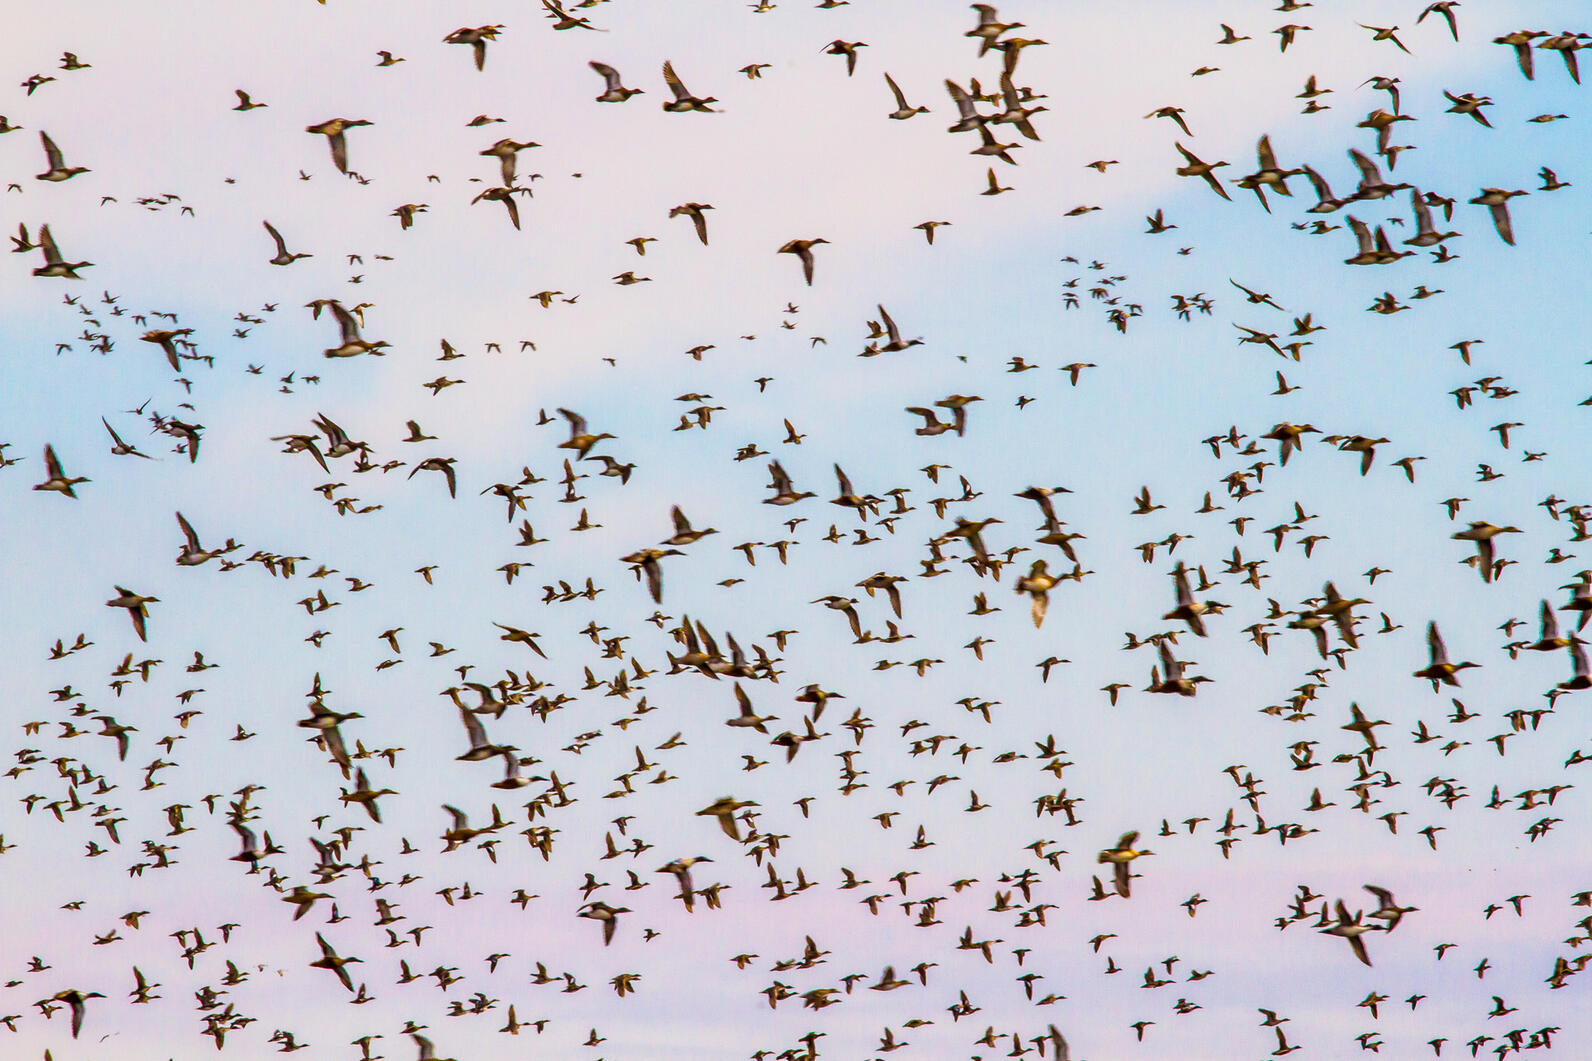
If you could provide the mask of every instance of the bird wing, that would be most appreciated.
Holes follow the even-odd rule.
[[[1177,603],[1181,607],[1194,605],[1192,592],[1190,587],[1186,568],[1180,564],[1174,570]]]
[[[1261,136],[1257,144],[1257,155],[1261,170],[1272,171],[1279,169],[1269,139],[1269,134]]]
[[[1302,168],[1320,200],[1324,202],[1333,199],[1330,187],[1325,179],[1311,167],[1303,166]]]
[[[965,90],[955,83],[947,79],[945,83],[947,90],[957,107],[962,119],[976,119],[978,116],[973,102]]]
[[[1490,537],[1477,540],[1477,546],[1483,568],[1483,574],[1486,581],[1491,581],[1495,553],[1492,539]]]
[[[62,264],[63,260],[47,224],[41,226],[38,234],[39,246],[43,253],[48,264]]]
[[[662,67],[662,74],[666,82],[674,93],[677,100],[685,100],[692,97],[677,75],[670,60],[665,60]]]
[[[279,233],[269,221],[261,221],[264,227],[275,242],[279,255],[284,256],[289,255],[283,239]]]
[[[895,98],[900,109],[904,110],[909,109],[909,107],[900,88],[887,71],[884,76]]]
[[[1506,244],[1513,245],[1514,241],[1511,220],[1506,203],[1497,203],[1489,207],[1492,219],[1499,236]]]
[[[1437,666],[1447,664],[1446,649],[1435,621],[1428,624],[1427,639],[1430,652],[1432,665]]]
[[[854,493],[852,485],[849,479],[837,463],[834,468],[841,494],[844,496],[850,496]]]
[[[62,168],[64,164],[61,152],[47,133],[41,130],[40,137],[43,147],[46,153],[49,169],[54,170]]]
[[[126,444],[111,425],[102,416],[102,422],[112,437],[115,443],[118,448],[126,448]]]
[[[328,134],[329,143],[334,164],[339,171],[346,174],[347,170],[346,158],[347,154],[346,143],[343,133],[340,129],[339,131]]]
[[[1008,109],[1019,110],[1021,102],[1014,84],[1011,79],[1009,70],[1000,77],[1000,85],[1004,104]]]
[[[488,742],[483,725],[477,716],[467,708],[460,707],[461,719],[466,729],[472,750],[487,746]]]
[[[1429,206],[1425,202],[1418,189],[1411,189],[1411,204],[1415,214],[1420,235],[1435,234],[1435,228]]]
[[[252,830],[238,820],[230,823],[235,832],[239,835],[243,852],[254,852],[257,848],[257,840]]]
[[[1351,149],[1348,153],[1362,175],[1361,188],[1380,186],[1384,182],[1375,163],[1365,155],[1357,150]]]
[[[176,517],[186,538],[189,549],[196,552],[202,550],[198,537],[191,525],[181,513],[177,512]]]
[[[350,761],[341,733],[337,725],[319,731],[321,740],[331,758],[342,768],[346,769]]]
[[[1560,635],[1556,617],[1548,601],[1544,598],[1541,602],[1540,614],[1541,618],[1541,639],[1545,641],[1558,639]]]
[[[895,343],[900,341],[900,337],[896,324],[881,304],[877,306],[879,311],[887,332],[890,342]]]
[[[341,427],[322,414],[318,414],[315,422],[318,428],[326,434],[330,445],[335,447],[351,441]]]
[[[338,302],[334,300],[329,302],[328,308],[338,323],[342,340],[345,345],[362,341],[356,320],[350,312]]]
[[[584,417],[579,414],[560,407],[557,412],[565,418],[570,424],[572,439],[587,433],[587,425]]]
[[[1374,239],[1368,226],[1358,219],[1348,215],[1346,219],[1359,244],[1359,253],[1364,254],[1371,253],[1375,248]]]
[[[1581,647],[1583,643],[1578,637],[1572,637],[1569,647],[1572,656],[1574,676],[1579,677],[1587,677],[1592,668],[1589,668],[1588,660],[1585,652]]]

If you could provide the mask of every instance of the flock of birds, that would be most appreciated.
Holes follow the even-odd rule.
[[[1485,338],[1435,344],[1467,377],[1450,392],[1460,413],[1501,404],[1469,497],[1446,497],[1447,540],[1429,545],[1512,609],[1499,650],[1432,585],[1421,616],[1377,600],[1399,572],[1341,568],[1325,529],[1354,534],[1354,514],[1307,511],[1300,475],[1328,446],[1389,491],[1423,489],[1438,462],[1355,425],[1280,414],[1192,439],[1135,424],[1132,442],[1211,453],[1206,482],[1155,485],[1162,496],[1204,494],[1200,507],[1175,512],[1146,485],[1103,519],[1040,458],[1014,451],[984,468],[957,447],[992,444],[1032,403],[1085,394],[1118,366],[1107,360],[951,369],[989,393],[908,398],[889,437],[922,471],[892,483],[848,427],[781,411],[781,386],[853,354],[905,392],[935,345],[876,302],[860,337],[807,336],[805,356],[747,381],[724,335],[685,350],[675,439],[643,440],[644,416],[569,398],[478,393],[470,401],[528,405],[532,452],[467,458],[388,403],[327,409],[291,422],[270,404],[364,367],[371,381],[411,372],[419,348],[441,347],[431,397],[470,382],[449,337],[380,334],[379,280],[290,308],[278,296],[237,312],[227,337],[189,312],[148,309],[134,274],[96,295],[94,210],[133,205],[182,224],[196,192],[70,200],[39,217],[31,181],[65,185],[112,165],[69,128],[40,128],[30,110],[66,79],[95,77],[110,57],[69,53],[25,79],[0,127],[14,253],[7,288],[57,334],[55,372],[105,357],[154,395],[128,410],[83,393],[57,415],[102,435],[99,453],[66,434],[0,441],[0,488],[47,549],[52,527],[123,474],[254,476],[215,465],[246,448],[342,535],[343,518],[436,512],[506,546],[380,571],[393,553],[298,552],[139,492],[170,532],[176,561],[128,550],[77,630],[12,627],[12,654],[45,657],[40,686],[10,681],[0,860],[14,886],[0,952],[0,1024],[51,1058],[313,1051],[315,1057],[605,1056],[603,1042],[647,1044],[650,1021],[697,1021],[696,1055],[745,1038],[758,1061],[890,1056],[1048,1057],[1185,1056],[1179,1037],[1205,1007],[1230,1014],[1220,1056],[1512,1055],[1592,1032],[1560,999],[1592,957],[1592,881],[1564,879],[1560,894],[1508,894],[1438,925],[1433,880],[1394,867],[1330,894],[1306,883],[1268,896],[1254,852],[1273,841],[1301,874],[1334,837],[1373,825],[1408,858],[1441,857],[1457,814],[1509,810],[1518,852],[1577,849],[1578,693],[1591,687],[1592,567],[1559,576],[1592,533],[1592,502],[1549,495],[1510,525],[1482,484],[1551,467],[1501,366],[1471,381]],[[1447,266],[1459,226],[1522,252],[1554,220],[1542,198],[1575,186],[1542,164],[1536,188],[1418,184],[1396,140],[1448,113],[1491,130],[1504,101],[1445,89],[1446,112],[1407,112],[1412,85],[1378,74],[1358,87],[1372,101],[1343,167],[1286,161],[1261,132],[1252,173],[1198,145],[1199,114],[1168,104],[1144,116],[1168,134],[1167,194],[1201,189],[1183,209],[1286,211],[1294,233],[1332,236],[1350,266]],[[982,196],[1068,131],[1067,110],[1028,78],[1035,29],[976,3],[963,36],[969,64],[933,94],[872,64],[868,41],[832,40],[830,78],[876,79],[881,120],[942,122],[977,161]],[[1111,264],[1080,251],[1055,297],[1063,312],[1098,305],[1103,324],[1072,345],[1103,352],[1151,311],[1186,324],[1230,310],[1242,353],[1261,352],[1286,404],[1326,325],[1288,306],[1287,278],[1216,278],[1201,292],[1137,298]],[[436,35],[478,72],[552,46],[589,52],[594,96],[560,106],[660,106],[668,123],[732,108],[712,59],[661,63],[661,84],[603,62],[604,33],[622,31],[621,4],[540,2],[545,26],[488,24]],[[1199,712],[1210,735],[1254,726],[1259,709],[1275,773],[1235,762],[1222,806],[1155,789],[1158,764],[1092,773],[1067,730],[1114,726],[1129,713]],[[427,203],[378,200],[384,176],[365,161],[371,119],[332,117],[303,126],[326,143],[331,169],[297,178],[349,182],[392,230],[387,262],[447,208],[499,203],[513,231],[530,229],[529,139],[490,142],[483,190],[435,187]],[[1313,977],[1370,988],[1358,1011],[1320,1016],[1296,983],[1236,984],[1256,955],[1134,935],[1166,913],[1296,947]],[[845,241],[834,232],[767,248],[795,261],[769,328],[795,332]],[[1389,55],[1472,45],[1463,4],[1440,0],[1395,26],[1355,25]],[[1553,51],[1574,85],[1588,32],[1518,30],[1477,55],[1538,82]],[[715,246],[715,206],[687,200],[659,219],[680,229],[629,239],[612,284],[632,288],[670,240]],[[282,375],[249,333],[294,312],[326,329],[323,365]],[[1382,703],[1345,696],[1361,654],[1386,656],[1407,624],[1426,644]],[[1141,634],[1057,625],[1073,594],[1118,577]],[[257,257],[284,271],[326,264],[333,233],[294,232],[264,216]],[[1414,944],[1550,908],[1563,941]],[[1231,667],[1200,675],[1197,649],[1223,641],[1254,668],[1302,663],[1280,701]],[[281,427],[251,438],[202,411],[207,394],[259,382],[250,399]],[[264,631],[221,617],[197,631],[170,618],[202,577],[225,609],[270,608]],[[303,706],[205,691],[266,657]],[[1156,823],[1099,820],[1112,786],[1149,790],[1166,815]],[[1522,745],[1563,765],[1509,795],[1492,777]],[[1467,670],[1516,668],[1509,704],[1467,704]],[[249,122],[271,95],[238,88],[235,101],[193,99],[207,122]],[[1311,74],[1298,95],[1308,116],[1364,98]],[[925,255],[978,222],[967,202],[955,219],[917,223]],[[1396,282],[1368,308],[1389,317],[1438,294],[1429,275],[1410,293]],[[417,605],[397,617],[360,604],[364,591],[403,580]],[[1018,700],[953,694],[981,681],[987,650]],[[683,483],[755,504],[653,503]],[[1265,33],[1220,24],[1215,49],[1262,48]],[[511,616],[474,605],[483,577],[517,601]],[[1424,1040],[1412,1029],[1442,990],[1458,1000]],[[1069,680],[1088,651],[1111,671],[1100,689]],[[531,292],[532,313],[579,305],[576,291]],[[1270,31],[1290,58],[1314,27],[1291,22]],[[1180,894],[1183,873],[1224,881],[1227,894]],[[748,92],[781,74],[779,62],[742,66]],[[735,416],[759,434],[727,450],[716,440]],[[484,1030],[517,1038],[513,1050],[459,1046]],[[1046,224],[1103,209],[1032,204]],[[1560,596],[1513,590],[1539,565]],[[395,78],[408,57],[371,49],[368,64]],[[1150,242],[1179,228],[1160,207],[1146,218]],[[45,169],[26,177],[22,144],[36,135]],[[1406,1006],[1411,1020],[1385,1033],[1380,1004]],[[599,387],[622,388],[608,358],[589,367]],[[1138,597],[1140,565],[1157,565],[1155,600]],[[1545,561],[1508,545],[1552,534]],[[1531,660],[1558,660],[1545,688],[1523,669]],[[688,468],[649,451],[695,446]],[[45,938],[21,926],[65,914]],[[1124,517],[1146,540],[1111,540]],[[1103,975],[1142,989],[1129,1004]],[[276,980],[300,992],[272,1009]],[[794,583],[804,611],[778,611]],[[1090,718],[1053,709],[1059,691]],[[1100,841],[1063,847],[1068,827]],[[839,26],[851,3],[823,0]]]

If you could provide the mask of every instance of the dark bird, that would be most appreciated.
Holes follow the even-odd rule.
[[[1188,177],[1199,177],[1204,179],[1216,193],[1224,199],[1230,200],[1230,196],[1222,186],[1214,172],[1216,168],[1227,165],[1225,161],[1207,164],[1192,154],[1180,143],[1174,143],[1177,149],[1187,161],[1187,165],[1178,167],[1176,171],[1178,175]]]
[[[47,133],[40,131],[40,139],[46,154],[48,167],[46,171],[36,175],[36,179],[49,182],[62,182],[82,173],[91,172],[87,167],[70,167],[65,165],[61,151]]]
[[[708,104],[718,101],[713,97],[696,97],[692,95],[677,75],[671,62],[666,60],[663,65],[663,76],[674,97],[673,101],[667,101],[662,104],[663,109],[670,112],[679,113],[694,111],[714,112]]]
[[[85,1001],[90,998],[104,998],[103,994],[96,992],[84,992],[79,989],[73,988],[61,991],[52,996],[52,1000],[68,1003],[71,1014],[71,1034],[75,1040],[78,1036],[84,1023],[85,1013]]]
[[[127,609],[135,631],[141,641],[147,641],[147,631],[146,626],[148,615],[147,604],[159,602],[159,598],[141,595],[120,586],[116,586],[118,596],[106,602],[107,606]]]
[[[469,45],[473,48],[475,65],[478,71],[484,69],[487,42],[495,40],[499,32],[504,28],[500,25],[488,25],[474,28],[459,28],[442,39],[444,43]]]
[[[1530,193],[1520,190],[1512,191],[1496,188],[1483,188],[1479,195],[1469,200],[1472,205],[1484,205],[1489,209],[1496,232],[1502,241],[1512,246],[1515,241],[1508,206],[1509,199]]]
[[[714,209],[710,204],[689,202],[671,208],[668,216],[672,218],[680,216],[687,216],[693,225],[699,240],[704,246],[708,245],[706,221],[704,211]]]
[[[597,102],[610,103],[621,103],[627,101],[633,95],[642,94],[644,90],[627,88],[623,86],[619,72],[609,65],[591,60],[588,65],[605,79],[605,90],[595,98]]]
[[[354,120],[342,118],[335,118],[315,125],[307,126],[305,131],[312,134],[323,135],[327,137],[334,165],[342,173],[347,174],[347,149],[345,137],[345,131],[352,128],[373,125],[371,121],[360,119]]]
[[[45,257],[45,264],[34,269],[31,274],[42,277],[80,279],[77,273],[78,269],[93,266],[93,262],[86,261],[76,262],[68,262],[64,260],[51,233],[49,224],[41,225],[38,233],[39,247]]]
[[[1460,686],[1456,676],[1460,670],[1480,666],[1472,662],[1450,663],[1444,643],[1436,623],[1433,621],[1428,623],[1427,640],[1430,657],[1430,662],[1428,666],[1416,672],[1413,676],[1424,678],[1432,682],[1434,692],[1441,683],[1454,687]]]
[[[283,238],[275,227],[268,221],[261,221],[264,227],[270,235],[277,248],[277,254],[269,260],[271,264],[279,266],[287,266],[300,259],[313,256],[307,253],[291,253],[287,250]]]
[[[776,253],[785,253],[797,255],[801,262],[803,275],[807,286],[812,286],[814,267],[814,256],[811,249],[816,245],[829,243],[826,239],[820,238],[812,239],[794,239],[787,242]],[[932,230],[929,237],[932,243]]]
[[[91,481],[86,477],[71,477],[65,473],[52,445],[46,444],[44,452],[47,474],[46,480],[33,486],[33,490],[57,492],[74,499],[78,498],[74,489],[76,484]]]

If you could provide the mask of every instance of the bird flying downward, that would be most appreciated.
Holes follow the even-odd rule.
[[[603,937],[605,946],[610,944],[617,928],[619,914],[629,912],[629,908],[614,908],[602,902],[598,901],[586,905],[577,916],[599,921],[603,927]]]
[[[369,120],[360,119],[334,118],[318,124],[306,127],[306,132],[326,136],[334,163],[339,172],[348,174],[345,132],[350,128],[373,125]]]
[[[684,215],[690,219],[699,240],[704,246],[708,245],[708,240],[706,222],[704,211],[714,209],[710,204],[689,202],[670,209],[668,217],[672,218]]]
[[[158,602],[158,598],[139,594],[120,586],[116,586],[118,596],[106,602],[106,606],[122,608],[127,610],[140,641],[147,641],[146,625],[148,616],[147,604]]]
[[[66,1002],[69,1007],[71,1015],[71,1032],[73,1039],[77,1038],[82,1028],[85,1017],[85,1003],[88,998],[104,998],[103,994],[96,992],[85,992],[79,989],[71,988],[59,992],[51,997],[52,1001]]]
[[[1130,881],[1132,876],[1129,866],[1132,861],[1140,857],[1153,854],[1149,849],[1137,850],[1133,847],[1139,835],[1137,831],[1132,831],[1122,835],[1115,847],[1102,850],[1097,857],[1097,862],[1101,864],[1109,864],[1113,866],[1116,893],[1127,899],[1130,895]]]
[[[812,249],[815,245],[829,243],[825,238],[815,238],[811,239],[794,239],[787,242],[780,248],[777,253],[796,255],[801,261],[803,276],[807,286],[812,286],[814,271],[814,257]]]
[[[496,39],[499,32],[504,28],[500,25],[488,25],[474,28],[459,28],[442,39],[444,43],[470,45],[473,50],[476,69],[479,71],[484,69],[487,42]]]

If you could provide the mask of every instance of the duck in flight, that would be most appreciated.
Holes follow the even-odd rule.
[[[663,109],[672,113],[699,112],[715,112],[708,104],[718,101],[713,97],[696,97],[690,93],[675,71],[671,61],[666,60],[662,66],[663,77],[675,98],[662,104]]]
[[[275,227],[268,221],[261,221],[264,227],[271,237],[277,249],[277,254],[269,260],[270,264],[278,266],[287,266],[298,260],[313,256],[308,253],[291,253],[287,250],[283,238]]]
[[[52,235],[48,223],[40,227],[38,235],[39,242],[38,247],[43,253],[45,264],[34,269],[32,274],[39,277],[80,279],[77,273],[79,269],[93,266],[93,262],[86,261],[74,262],[65,261]]]
[[[627,88],[622,83],[621,76],[615,68],[606,64],[590,60],[587,65],[605,79],[605,90],[595,98],[596,102],[611,103],[621,103],[627,101],[633,95],[642,94],[644,90]]]
[[[61,151],[47,133],[41,130],[39,136],[46,155],[48,167],[46,171],[36,175],[36,179],[49,182],[62,182],[80,174],[90,172],[89,168],[80,166],[72,167],[66,166]]]
[[[312,134],[323,135],[327,137],[333,161],[339,172],[348,175],[347,159],[346,130],[357,127],[373,125],[372,121],[361,119],[334,118],[318,124],[307,126],[305,131]]]

